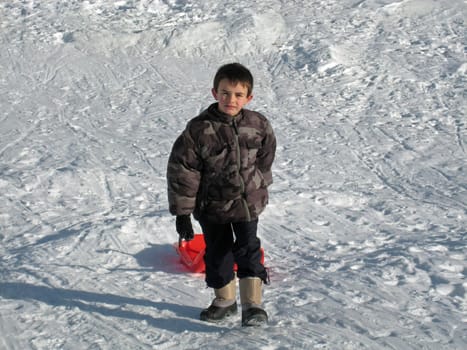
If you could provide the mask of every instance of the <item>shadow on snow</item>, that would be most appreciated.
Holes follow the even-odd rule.
[[[198,317],[199,309],[194,307],[164,302],[155,302],[143,299],[139,299],[115,295],[106,293],[102,294],[91,292],[33,285],[25,283],[5,282],[0,282],[0,297],[5,299],[26,300],[35,300],[49,305],[55,307],[77,308],[83,311],[93,313],[97,313],[107,317],[115,317],[147,322],[147,324],[153,327],[167,330],[176,333],[181,333],[186,331],[203,332],[220,332],[219,326],[193,321]],[[177,317],[156,318],[152,316],[139,313],[134,311],[122,309],[124,305],[137,305],[156,309],[161,311],[166,310],[174,313]],[[117,305],[117,308],[108,307],[108,304]]]

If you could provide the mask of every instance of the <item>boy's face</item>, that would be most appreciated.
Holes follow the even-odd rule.
[[[252,95],[248,95],[248,90],[247,86],[239,82],[233,83],[227,79],[222,79],[219,84],[217,91],[213,88],[212,93],[214,97],[218,102],[218,107],[220,111],[228,115],[232,116],[236,116],[245,105],[250,102],[253,97]]]

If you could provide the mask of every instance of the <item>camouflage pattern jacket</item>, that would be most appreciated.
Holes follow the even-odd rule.
[[[169,210],[172,215],[184,215],[193,214],[197,220],[201,217],[217,223],[240,222],[255,220],[264,209],[268,201],[267,187],[272,183],[271,167],[275,156],[276,142],[272,127],[266,118],[259,113],[245,109],[238,115],[234,117],[219,112],[215,103],[188,123],[186,128],[174,143],[169,159],[167,171]]]

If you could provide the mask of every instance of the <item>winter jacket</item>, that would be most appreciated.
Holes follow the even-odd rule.
[[[174,143],[169,159],[167,171],[169,210],[172,215],[184,215],[193,214],[196,219],[202,218],[219,223],[254,221],[264,209],[268,201],[267,187],[272,183],[271,167],[275,156],[276,142],[272,127],[266,118],[259,113],[245,109],[235,117],[224,114],[217,109],[216,102],[187,124],[186,128]]]

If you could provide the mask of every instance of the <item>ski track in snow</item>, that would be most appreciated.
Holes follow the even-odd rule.
[[[79,1],[13,1],[0,3],[0,310],[0,349],[396,349],[463,349],[467,347],[466,244],[467,221],[466,32],[467,3],[462,0],[352,0],[197,2],[166,0]],[[165,173],[167,157],[174,140],[189,119],[211,103],[211,77],[220,64],[237,60],[251,68],[257,82],[251,107],[268,115],[279,139],[270,204],[260,219],[260,232],[272,281],[264,290],[264,303],[272,322],[264,329],[241,329],[239,316],[218,325],[198,321],[199,310],[209,304],[213,293],[206,288],[202,275],[189,275],[178,262],[172,244],[177,238],[167,207]]]

